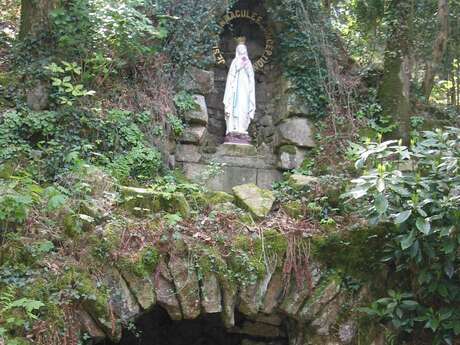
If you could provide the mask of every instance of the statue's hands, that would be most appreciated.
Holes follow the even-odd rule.
[[[229,118],[230,114],[227,112],[225,112],[225,118]]]

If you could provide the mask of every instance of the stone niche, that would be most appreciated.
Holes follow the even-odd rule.
[[[187,177],[202,182],[208,176],[210,162],[221,164],[222,173],[206,181],[211,189],[229,191],[237,184],[254,183],[263,188],[270,187],[273,182],[281,178],[282,172],[300,167],[309,149],[315,146],[309,106],[294,93],[291,82],[283,77],[282,60],[279,55],[275,38],[273,54],[269,62],[255,74],[256,84],[256,109],[255,118],[248,131],[252,139],[252,145],[240,145],[224,143],[226,127],[223,100],[228,70],[235,53],[236,43],[233,37],[246,36],[250,57],[254,64],[264,54],[267,36],[263,29],[255,23],[244,19],[235,19],[224,27],[221,34],[220,50],[227,63],[223,64],[216,64],[205,70],[194,68],[190,69],[185,77],[184,87],[193,93],[198,107],[186,115],[188,126],[177,148],[175,159],[183,168]],[[263,26],[276,37],[276,30],[281,30],[279,24],[272,21],[263,2],[259,0],[240,0],[231,10],[248,10],[264,17]],[[226,13],[218,13],[220,19]]]

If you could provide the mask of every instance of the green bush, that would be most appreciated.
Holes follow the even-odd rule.
[[[458,269],[460,262],[458,252],[460,241],[460,128],[448,128],[444,130],[422,132],[419,141],[411,148],[403,147],[396,141],[389,141],[381,143],[367,143],[360,151],[356,166],[363,171],[363,175],[353,181],[354,188],[344,196],[360,201],[359,207],[370,224],[384,224],[389,231],[385,261],[393,264],[399,277],[394,288],[401,291],[391,292],[389,297],[377,301],[368,312],[392,323],[396,329],[406,332],[411,332],[424,327],[433,333],[433,344],[452,344],[453,338],[460,334],[460,311],[456,306],[460,301],[460,275]]]
[[[39,181],[52,180],[72,169],[79,161],[87,161],[96,165],[107,166],[117,172],[117,176],[124,178],[130,177],[142,179],[155,176],[161,167],[161,159],[157,150],[148,142],[142,130],[151,120],[150,113],[146,112],[135,113],[123,110],[114,109],[104,113],[92,110],[67,107],[56,111],[48,111],[36,112],[25,109],[16,110],[5,112],[0,121],[0,164],[10,161],[23,166]]]
[[[127,182],[129,178],[136,179],[142,181],[150,180],[157,175],[162,165],[161,155],[158,150],[140,145],[135,147],[131,150],[118,156],[108,167],[114,177],[123,183]]]

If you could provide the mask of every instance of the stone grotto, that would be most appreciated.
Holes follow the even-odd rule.
[[[197,104],[196,109],[184,114],[188,125],[175,151],[175,162],[184,169],[186,176],[195,181],[203,178],[212,163],[221,167],[221,174],[210,178],[207,183],[211,189],[230,192],[233,186],[249,183],[253,183],[263,188],[270,187],[273,182],[280,179],[283,171],[299,168],[309,150],[315,147],[314,133],[311,121],[313,115],[307,105],[294,92],[291,82],[285,78],[276,58],[276,40],[270,35],[277,30],[277,23],[272,21],[261,2],[243,0],[238,2],[232,10],[236,11],[244,9],[259,14],[265,19],[260,27],[252,22],[238,18],[225,25],[222,29],[221,40],[219,50],[226,63],[215,64],[207,69],[192,68],[187,72],[183,82],[183,88],[192,94]],[[254,119],[250,126],[249,131],[252,141],[251,145],[224,143],[225,131],[224,105],[223,103],[225,84],[230,62],[234,53],[236,44],[233,39],[236,35],[246,36],[250,60],[257,62],[267,49],[273,47],[273,57],[259,70],[256,65],[255,83],[257,108]],[[225,12],[215,14],[221,17]]]

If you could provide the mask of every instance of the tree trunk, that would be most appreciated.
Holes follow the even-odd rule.
[[[434,79],[445,52],[448,40],[449,30],[449,15],[448,0],[438,0],[438,12],[439,30],[436,38],[433,45],[431,61],[427,65],[425,76],[423,82],[423,93],[427,101],[429,100],[434,84]]]
[[[34,37],[36,38],[41,35],[46,35],[50,28],[50,14],[52,10],[56,9],[60,1],[58,0],[21,0],[21,20],[19,37],[22,39],[26,37]]]
[[[390,30],[390,34],[387,40],[387,45],[384,57],[384,70],[383,77],[378,90],[378,97],[382,106],[384,115],[392,116],[397,126],[391,136],[397,138],[402,138],[405,144],[409,144],[410,122],[410,101],[409,97],[410,81],[410,70],[408,67],[408,63],[410,55],[410,37],[412,25],[413,0],[391,0],[388,11],[392,24]]]

